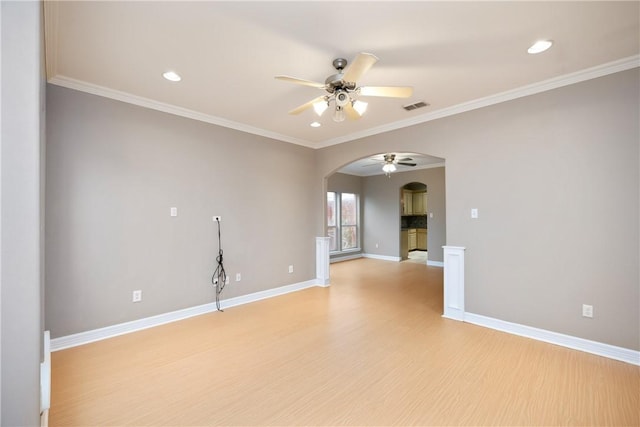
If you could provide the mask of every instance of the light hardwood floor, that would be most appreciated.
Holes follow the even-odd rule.
[[[442,269],[415,263],[361,259],[331,265],[331,288],[314,288],[98,342],[53,353],[51,425],[524,425],[640,425],[640,367],[540,342],[442,318]]]

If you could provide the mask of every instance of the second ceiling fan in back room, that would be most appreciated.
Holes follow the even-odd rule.
[[[327,108],[333,108],[333,120],[337,122],[343,122],[347,116],[351,119],[359,119],[367,109],[367,103],[358,98],[371,96],[376,97],[406,98],[411,96],[414,88],[407,86],[358,86],[357,81],[379,60],[375,55],[368,53],[359,53],[348,67],[347,60],[343,58],[338,58],[333,61],[333,65],[337,73],[326,78],[325,83],[321,83],[284,75],[275,76],[276,79],[297,84],[325,90],[327,94],[321,95],[290,111],[289,114],[298,114],[312,107],[318,115],[322,115]]]
[[[380,156],[375,156],[370,159],[375,162],[371,164],[363,165],[363,167],[367,167],[382,164],[382,171],[389,177],[391,173],[396,171],[396,165],[399,165],[411,167],[415,167],[417,164],[413,160],[413,158],[407,157],[396,159],[396,154],[389,153],[382,155],[382,159]]]

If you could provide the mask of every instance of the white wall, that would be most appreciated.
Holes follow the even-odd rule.
[[[41,4],[37,2],[0,2],[2,56],[1,79],[1,215],[1,329],[1,425],[39,425],[40,396],[39,391],[39,373],[41,337],[41,192],[40,159],[42,115],[41,108]]]

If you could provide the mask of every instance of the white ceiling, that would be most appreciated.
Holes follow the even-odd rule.
[[[561,76],[573,76],[597,66],[605,70],[638,66],[640,2],[461,2],[457,1],[367,2],[293,1],[279,2],[81,1],[67,2],[45,1],[45,34],[47,71],[49,82],[293,143],[317,148],[420,122],[544,88]],[[285,74],[322,83],[334,70],[331,64],[336,57],[352,58],[359,52],[371,52],[380,59],[358,84],[370,86],[412,85],[415,93],[410,99],[368,98],[369,108],[363,119],[334,124],[329,113],[318,119],[311,108],[296,117],[286,112],[322,94],[321,90],[275,80],[274,75]],[[533,56],[525,51],[537,39],[553,39],[555,44],[549,51]],[[169,68],[178,72],[184,78],[178,83],[167,82],[160,75]],[[408,112],[400,106],[417,101],[427,101],[430,107]],[[316,119],[323,125],[317,129],[309,126]]]

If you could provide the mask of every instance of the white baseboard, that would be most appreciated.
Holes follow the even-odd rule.
[[[464,321],[470,323],[504,332],[574,349],[617,360],[636,365],[640,365],[640,351],[633,350],[602,343],[571,336],[501,320],[476,314],[464,312]]]
[[[217,310],[215,302],[205,304],[132,321],[61,337],[51,339],[51,351],[56,351],[81,345],[141,330],[212,312]],[[293,284],[232,298],[221,300],[220,305],[222,309],[233,307],[293,292],[317,286],[324,286],[315,280]]]
[[[354,254],[341,256],[337,256],[330,259],[330,263],[340,262],[350,260],[361,258],[363,257],[363,253],[358,253]]]
[[[376,259],[390,261],[399,262],[401,261],[401,257],[397,257],[381,255],[363,253],[362,256],[366,258]]]
[[[430,266],[440,267],[444,267],[444,262],[440,261],[437,261],[427,260],[427,265]]]

